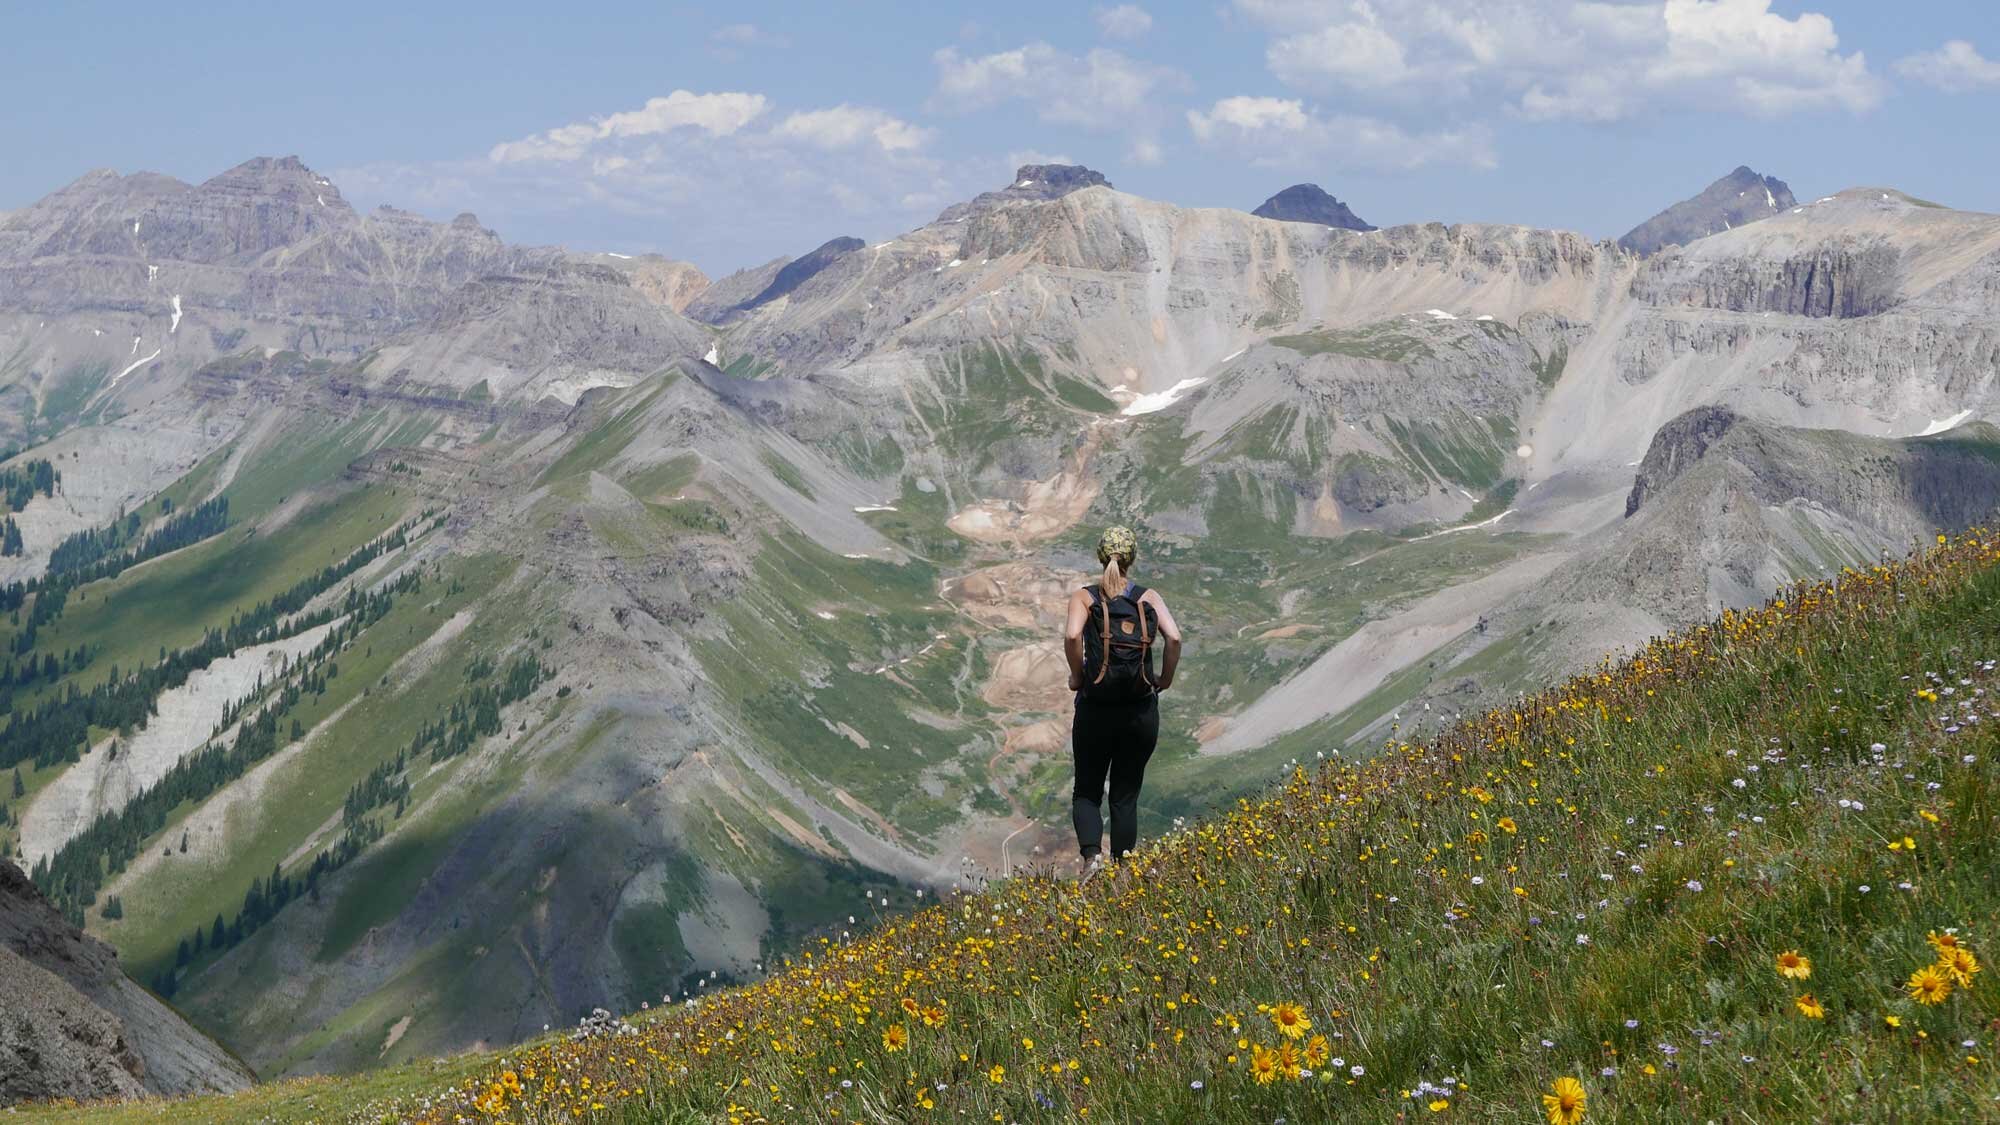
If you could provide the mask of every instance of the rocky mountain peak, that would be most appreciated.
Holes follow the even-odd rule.
[[[205,181],[197,190],[202,193],[257,198],[300,206],[317,206],[353,215],[353,210],[330,179],[310,169],[296,156],[252,158]]]
[[[1088,187],[1099,186],[1110,188],[1114,186],[1100,173],[1083,165],[1065,164],[1027,164],[1019,167],[1012,182],[1004,188],[982,193],[970,201],[953,205],[940,214],[938,222],[959,222],[973,215],[1007,203],[1049,201]]]
[[[1359,218],[1350,208],[1316,184],[1303,183],[1290,186],[1273,195],[1251,212],[1257,216],[1281,221],[1313,223],[1347,230],[1372,231],[1379,229]]]
[[[1671,420],[1657,431],[1638,469],[1626,503],[1625,516],[1630,519],[1652,495],[1656,495],[1705,456],[1709,450],[1735,427],[1739,420],[1738,414],[1723,406],[1709,405],[1692,409]]]
[[[1794,206],[1796,202],[1787,184],[1774,177],[1763,175],[1742,164],[1695,196],[1668,207],[1621,237],[1617,244],[1629,250],[1648,255],[1667,245],[1680,245],[1780,213]]]
[[[1027,164],[1017,169],[1014,182],[1006,190],[1028,192],[1043,198],[1054,198],[1088,186],[1112,186],[1101,173],[1081,165],[1063,164]]]

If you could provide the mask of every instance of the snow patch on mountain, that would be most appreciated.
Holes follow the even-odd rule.
[[[1203,376],[1181,380],[1165,391],[1139,395],[1121,410],[1121,415],[1136,416],[1160,411],[1172,405],[1186,392],[1207,382]]]
[[[1916,436],[1930,436],[1946,432],[1956,427],[1972,416],[1973,409],[1965,409],[1945,419],[1932,421],[1929,425]]]

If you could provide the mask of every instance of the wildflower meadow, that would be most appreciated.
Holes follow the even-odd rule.
[[[817,942],[756,984],[684,1000],[472,1061],[457,1080],[339,1109],[353,1120],[568,1122],[1545,1121],[1975,1120],[2000,1118],[1994,1044],[2000,997],[1983,960],[2000,945],[1995,756],[2000,736],[2000,540],[1976,530],[1898,561],[1787,589],[1765,606],[1652,642],[1633,656],[1476,718],[1421,746],[1395,741],[1364,761],[1331,755],[1266,794],[1175,830],[1086,884],[1045,873],[1016,877]]]

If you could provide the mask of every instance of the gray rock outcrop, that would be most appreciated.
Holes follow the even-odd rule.
[[[1059,198],[1081,189],[1094,186],[1111,187],[1111,183],[1099,172],[1080,165],[1058,164],[1029,164],[1018,167],[1013,181],[1006,188],[982,193],[971,200],[953,205],[941,213],[936,221],[940,223],[957,223],[977,214],[1008,203],[1023,202],[1042,202]]]
[[[66,923],[14,864],[0,860],[0,1005],[0,1106],[34,1099],[130,1097],[146,1093],[169,1095],[242,1089],[255,1080],[250,1070],[123,973],[111,948]]]
[[[1714,182],[1697,195],[1669,207],[1632,229],[1617,241],[1621,247],[1647,255],[1669,245],[1684,245],[1706,236],[1764,219],[1793,207],[1796,202],[1789,187],[1781,180],[1760,174],[1745,166],[1741,166]]]

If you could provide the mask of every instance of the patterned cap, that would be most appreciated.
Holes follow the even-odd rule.
[[[1108,564],[1115,556],[1123,567],[1130,567],[1136,557],[1137,543],[1135,534],[1126,526],[1113,526],[1104,531],[1097,546],[1097,559],[1102,564]]]

